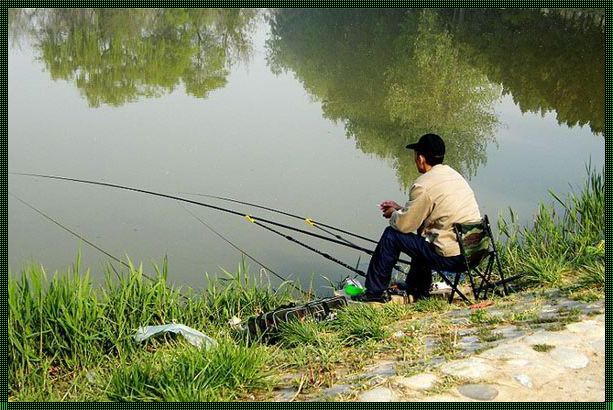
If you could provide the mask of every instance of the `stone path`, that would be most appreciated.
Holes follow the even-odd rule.
[[[559,298],[555,302],[541,306],[533,318],[531,326],[524,327],[507,325],[496,328],[497,338],[489,342],[482,342],[469,328],[462,331],[458,346],[463,350],[460,359],[449,361],[442,359],[431,361],[426,372],[407,377],[396,374],[396,363],[389,361],[375,363],[356,378],[363,381],[359,384],[344,384],[329,388],[313,400],[405,401],[605,401],[605,325],[604,300],[589,304]],[[450,311],[460,325],[470,314],[467,309]],[[575,315],[573,323],[566,324],[565,319],[569,313]],[[490,317],[495,317],[498,309],[493,308],[489,313]],[[436,345],[436,341],[429,340],[427,344]]]

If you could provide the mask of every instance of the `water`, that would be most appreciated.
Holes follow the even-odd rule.
[[[376,205],[387,198],[404,203],[408,188],[417,175],[406,143],[431,130],[445,137],[448,150],[446,162],[468,177],[482,209],[493,221],[510,206],[524,223],[530,223],[540,201],[552,202],[547,190],[565,193],[583,181],[588,160],[598,169],[604,165],[604,33],[598,25],[598,14],[579,17],[552,10],[429,11],[233,10],[12,10],[9,19],[9,170],[44,173],[107,181],[170,193],[187,192],[229,196],[295,212],[376,238],[386,225]],[[218,274],[222,268],[233,270],[241,255],[207,230],[178,204],[171,201],[97,187],[9,176],[9,189],[115,255],[126,256],[149,267],[168,255],[171,281],[200,287],[204,272]],[[15,272],[33,260],[53,270],[70,266],[80,248],[84,263],[98,275],[106,258],[9,197],[9,267]],[[307,281],[315,273],[314,286],[325,284],[319,273],[338,280],[346,274],[341,267],[231,215],[195,207],[189,208],[242,248],[280,273]],[[360,255],[352,250],[314,240],[305,241],[355,265]],[[270,218],[269,213],[232,204],[233,209]]]

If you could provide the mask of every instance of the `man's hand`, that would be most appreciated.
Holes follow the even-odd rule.
[[[400,205],[393,201],[383,201],[379,206],[383,214],[383,217],[387,219],[391,218],[391,216],[395,210],[398,210],[402,208]]]

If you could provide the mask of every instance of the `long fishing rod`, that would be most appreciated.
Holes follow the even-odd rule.
[[[311,297],[313,295],[310,293],[305,291],[301,288],[290,281],[280,274],[276,272],[239,247],[228,239],[209,224],[201,218],[186,207],[182,206],[188,213],[196,219],[208,229],[221,239],[245,256],[250,259],[285,283],[287,283],[296,290],[300,292],[307,297]]]
[[[359,246],[343,237],[322,227],[323,226],[352,236],[369,242],[378,243],[377,241],[333,226],[324,224],[313,219],[297,215],[283,210],[277,209],[262,205],[221,196],[207,194],[195,193],[179,192],[179,194],[199,196],[245,205],[283,215],[296,219],[302,220],[309,225],[319,229],[324,232],[352,246]],[[396,265],[394,269],[402,273],[406,273],[400,266]],[[409,262],[399,258],[399,262],[407,263],[408,265]]]
[[[361,251],[372,256],[375,252],[370,249],[355,245],[351,245],[343,241],[331,238],[301,229],[267,219],[250,215],[245,215],[240,212],[202,202],[196,201],[181,197],[157,192],[143,189],[116,184],[97,181],[41,174],[27,173],[10,172],[10,174],[15,175],[43,178],[87,184],[108,187],[135,192],[137,192],[159,197],[176,200],[217,210],[223,212],[231,214],[249,218],[270,224],[276,226],[301,233],[306,235],[348,247]],[[410,262],[405,260],[399,259],[400,262],[410,264]]]
[[[328,230],[329,229],[349,235],[356,238],[376,244],[378,241],[328,224],[306,217],[294,214],[287,211],[266,206],[250,202],[238,200],[233,198],[208,194],[180,192],[179,194],[186,195],[190,195],[216,199],[228,202],[240,204],[268,211],[304,221],[305,223],[321,230],[336,238],[352,245],[356,245],[341,236]]]
[[[263,224],[255,219],[247,220],[261,227],[281,236],[291,241],[322,256],[327,259],[336,263],[352,271],[361,276],[366,277],[366,273],[359,269],[355,268],[336,258],[328,254],[310,246],[290,236],[272,228]]]

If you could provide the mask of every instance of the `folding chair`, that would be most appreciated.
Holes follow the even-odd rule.
[[[462,270],[455,272],[448,272],[436,271],[452,289],[448,299],[450,304],[456,294],[468,303],[472,303],[469,299],[458,287],[462,276],[466,275],[469,279],[475,301],[487,298],[488,291],[502,285],[502,293],[505,297],[508,293],[507,282],[516,278],[516,276],[505,280],[487,215],[486,214],[480,222],[461,224],[454,224],[453,228],[460,247],[461,254],[464,259],[464,266]],[[498,269],[499,280],[493,278],[494,269]],[[485,269],[480,267],[485,263]],[[449,277],[453,275],[453,280]]]

